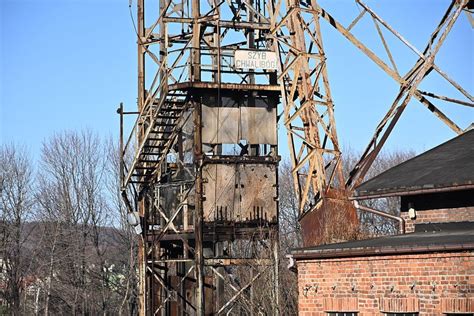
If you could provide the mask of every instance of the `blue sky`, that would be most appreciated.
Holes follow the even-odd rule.
[[[38,157],[42,141],[54,133],[69,129],[90,128],[101,135],[118,137],[118,115],[114,113],[120,101],[124,102],[128,110],[134,110],[136,99],[136,53],[135,36],[129,13],[127,0],[0,0],[1,53],[0,84],[0,143],[16,142],[28,146],[33,156]],[[398,92],[397,84],[325,22],[321,21],[323,36],[328,62],[328,71],[334,99],[337,125],[340,142],[356,149],[364,149],[376,126]],[[366,2],[421,51],[427,40],[447,7],[447,1],[378,0]],[[419,152],[432,147],[454,136],[453,132],[416,101],[412,101],[385,146],[390,149],[407,148]],[[474,83],[474,33],[463,13],[436,59],[438,65],[472,94]],[[358,9],[351,0],[320,0],[321,5],[345,25],[358,14]],[[385,55],[371,20],[366,17],[354,30],[356,35],[381,56]],[[471,108],[436,102],[462,129],[474,121],[474,112]],[[416,60],[416,56],[387,36],[387,41],[395,46],[394,54],[402,73],[408,70]],[[420,88],[458,98],[463,98],[440,78],[432,75],[423,83]],[[281,155],[286,156],[286,140],[282,138]],[[278,135],[284,138],[283,129]]]

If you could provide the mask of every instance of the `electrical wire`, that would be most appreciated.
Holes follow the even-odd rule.
[[[132,8],[133,0],[129,0],[129,5],[128,5],[130,17],[132,22],[133,27],[138,38],[138,31],[136,25],[135,20],[133,16]]]

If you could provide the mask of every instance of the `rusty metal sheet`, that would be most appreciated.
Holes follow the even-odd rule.
[[[189,118],[182,127],[183,149],[184,152],[191,152],[192,154],[194,143],[194,123],[192,118],[192,114],[191,110],[187,110],[184,115],[185,116],[190,116],[190,120]]]
[[[193,88],[196,89],[208,89],[212,90],[219,89],[225,90],[246,91],[262,91],[266,92],[270,91],[275,92],[280,92],[281,88],[280,85],[262,84],[247,84],[225,83],[199,82],[195,81],[187,82],[182,82],[170,85],[168,90],[181,90]]]
[[[238,165],[232,164],[208,164],[203,167],[203,177],[205,181],[203,185],[205,199],[203,203],[204,211],[204,218],[205,222],[222,221],[249,222],[262,220],[270,222],[277,222],[276,181],[276,175],[275,166],[271,165],[243,164]]]
[[[172,214],[179,204],[178,196],[179,194],[179,187],[165,187],[160,189],[160,194],[161,200],[160,204],[164,210],[164,211],[168,213],[167,215],[169,216]]]
[[[220,144],[224,143],[231,144],[237,144],[239,141],[239,129],[240,113],[239,108],[225,107],[211,107],[203,104],[202,107],[202,122],[203,126],[202,131],[202,142],[210,144]]]
[[[162,187],[159,191],[160,201],[160,205],[162,210],[166,215],[167,218],[170,218],[175,212],[180,203],[179,197],[180,197],[180,187]],[[180,212],[176,217],[173,223],[176,225],[182,225],[183,221],[183,214]],[[163,223],[166,220],[162,219]]]
[[[357,216],[355,208],[351,201],[349,201],[347,191],[340,189],[336,189],[332,188],[327,191],[325,197],[320,204],[300,218],[300,223],[303,234],[303,243],[304,247],[316,246],[322,244],[336,241],[333,239],[342,239],[340,241],[351,234],[351,230],[357,227]],[[340,231],[344,231],[344,236],[340,235]]]
[[[276,186],[276,177],[275,166],[271,165],[265,165],[248,164],[239,166],[240,176],[240,192],[241,196],[240,207],[240,221],[249,221],[262,220],[270,222],[276,222],[277,216],[277,205],[275,199],[277,197]]]
[[[241,139],[246,139],[251,144],[266,144],[277,145],[277,140],[276,113],[276,108],[272,108],[270,109],[262,107],[242,107],[241,112],[241,126],[242,132]]]
[[[276,109],[245,107],[240,108],[218,107],[210,107],[203,105],[203,127],[202,134],[203,143],[214,144],[237,144],[242,138],[253,144],[267,144],[276,145],[277,141],[276,116]]]
[[[236,170],[235,165],[209,164],[203,167],[203,177],[205,180],[203,187],[204,194],[206,198],[203,202],[204,216],[204,221],[209,222],[220,220],[229,221],[234,218],[234,211],[238,202],[238,192],[236,188]]]

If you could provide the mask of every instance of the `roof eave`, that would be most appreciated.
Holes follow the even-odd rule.
[[[474,184],[465,184],[461,185],[456,185],[434,188],[424,188],[414,189],[406,188],[402,190],[388,190],[382,193],[379,191],[375,192],[371,192],[358,194],[356,189],[355,196],[350,197],[351,200],[361,200],[379,198],[391,197],[402,196],[423,194],[448,192],[464,190],[474,189]]]
[[[318,259],[331,259],[338,258],[357,257],[378,256],[382,256],[406,254],[414,254],[439,252],[469,251],[474,250],[474,242],[467,242],[469,243],[449,244],[436,244],[423,246],[403,247],[381,247],[359,248],[351,248],[329,249],[318,250],[314,249],[306,249],[296,250],[292,252],[292,255],[295,260]]]

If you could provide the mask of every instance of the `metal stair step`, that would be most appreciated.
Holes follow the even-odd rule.
[[[162,112],[168,111],[173,112],[180,112],[184,109],[182,108],[163,108],[159,111]]]
[[[171,119],[175,120],[179,118],[179,116],[162,115],[158,115],[157,118],[166,119]]]
[[[163,153],[161,151],[157,152],[143,151],[139,153],[141,154],[139,155],[144,156],[159,156]]]
[[[152,130],[151,129],[150,134],[171,134],[174,132],[172,131],[154,131]]]
[[[156,122],[155,121],[154,126],[173,126],[173,127],[177,125],[178,124],[168,123],[164,123]]]
[[[154,160],[140,159],[139,162],[142,163],[158,163],[158,160]]]
[[[165,146],[159,145],[144,145],[144,148],[165,148]]]
[[[148,138],[147,141],[167,141],[171,138]]]

